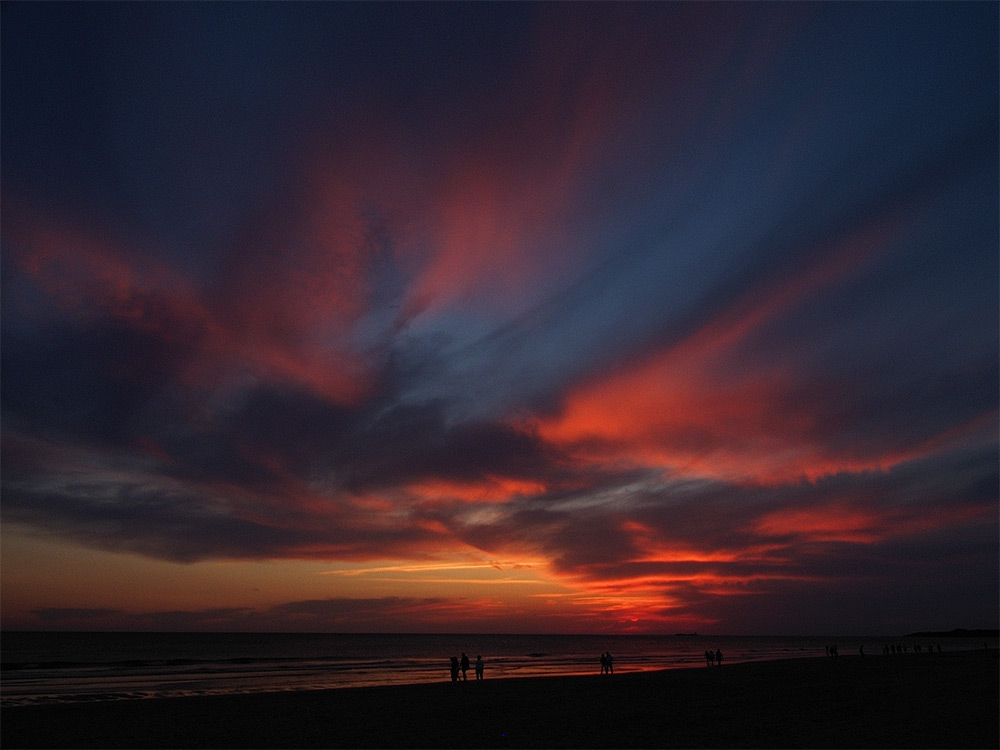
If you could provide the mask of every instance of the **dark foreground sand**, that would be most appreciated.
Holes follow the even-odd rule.
[[[607,676],[536,678],[269,694],[185,698],[5,708],[0,723],[0,744],[6,750],[25,747],[321,748],[325,747],[472,748],[514,747],[687,748],[1000,748],[1000,664],[996,651],[959,653],[802,659]]]

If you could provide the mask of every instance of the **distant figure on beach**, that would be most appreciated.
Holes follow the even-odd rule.
[[[607,656],[606,652],[602,652],[600,658],[601,672],[601,676],[607,673],[608,666],[607,661]]]
[[[470,665],[470,661],[468,656],[463,651],[461,659],[461,665],[462,679],[463,681],[467,680],[467,671]]]
[[[459,664],[457,657],[453,656],[451,659],[450,669],[452,682],[458,682]]]
[[[484,666],[481,655],[478,655],[475,664],[475,675],[477,680],[483,680]]]
[[[715,653],[715,660],[716,658],[717,665],[721,666],[723,658],[723,654],[722,654],[721,650],[717,649]]]
[[[859,646],[859,653],[861,658],[865,658],[864,648],[863,644]]]
[[[607,674],[613,674],[613,667],[612,656],[609,650],[606,654]]]
[[[705,650],[705,654],[707,666],[712,666],[714,662],[714,653],[710,650]]]

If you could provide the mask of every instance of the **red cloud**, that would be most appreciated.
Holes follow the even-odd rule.
[[[480,502],[484,503],[511,502],[522,497],[543,494],[546,490],[546,485],[538,481],[515,479],[503,477],[486,476],[474,481],[463,481],[437,479],[418,482],[406,487],[406,491],[413,494],[425,504],[446,503],[456,500],[471,503]]]
[[[602,378],[581,384],[568,395],[560,415],[538,418],[534,423],[542,437],[588,461],[660,466],[678,473],[743,481],[778,482],[838,472],[882,468],[918,454],[889,454],[860,457],[832,453],[823,443],[823,426],[807,401],[802,402],[797,374],[781,362],[751,363],[744,351],[750,337],[780,316],[787,315],[809,296],[848,277],[879,254],[895,232],[892,220],[869,227],[835,246],[814,254],[814,261],[798,273],[748,293],[681,342]]]
[[[180,346],[187,351],[176,375],[189,386],[214,387],[235,373],[248,373],[261,378],[296,383],[336,403],[353,403],[366,391],[365,361],[343,341],[343,333],[358,316],[361,305],[345,289],[354,289],[358,271],[345,261],[346,272],[334,261],[277,275],[248,256],[244,277],[256,280],[222,295],[197,289],[187,278],[149,254],[119,245],[101,236],[99,232],[69,226],[20,206],[14,219],[7,222],[4,234],[12,240],[5,249],[15,266],[45,294],[48,307],[39,310],[36,317],[44,321],[56,312],[88,325],[105,318],[150,336],[167,346]],[[341,339],[325,338],[320,325],[331,320]],[[120,362],[121,372],[128,374],[129,362]]]
[[[908,535],[961,524],[966,521],[985,517],[993,509],[977,506],[927,509],[861,507],[845,503],[813,507],[788,509],[764,515],[755,522],[753,532],[761,537],[782,537],[821,542],[843,542],[865,544],[882,541],[893,537]]]

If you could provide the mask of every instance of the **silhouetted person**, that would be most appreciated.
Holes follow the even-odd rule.
[[[723,657],[721,650],[717,649],[715,654],[715,658],[717,663],[717,665],[721,666]]]
[[[606,653],[607,669],[608,674],[613,674],[613,667],[612,656],[609,651]]]
[[[484,666],[481,655],[478,655],[475,664],[475,676],[477,680],[482,680],[484,677]]]
[[[865,657],[864,650],[864,646],[862,645],[860,646],[859,647],[859,653],[862,659],[863,658]]]
[[[705,650],[705,654],[707,666],[712,666],[714,661],[714,653],[710,650]]]
[[[452,682],[458,682],[459,664],[457,657],[452,656],[451,659],[450,669],[451,677]]]
[[[462,679],[464,682],[467,678],[466,673],[470,665],[470,661],[467,655],[463,651],[461,659],[461,665]]]
[[[607,673],[607,667],[608,669],[607,660],[607,656],[606,652],[602,652],[600,659],[601,670],[600,674],[603,675]]]

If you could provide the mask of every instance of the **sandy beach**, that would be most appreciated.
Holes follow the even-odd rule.
[[[957,653],[801,659],[629,674],[513,679],[333,690],[15,707],[3,709],[0,742],[5,749],[36,747],[95,748],[312,748],[339,747],[484,748],[523,747],[794,748],[997,748],[1000,744],[1000,663],[995,650]]]

